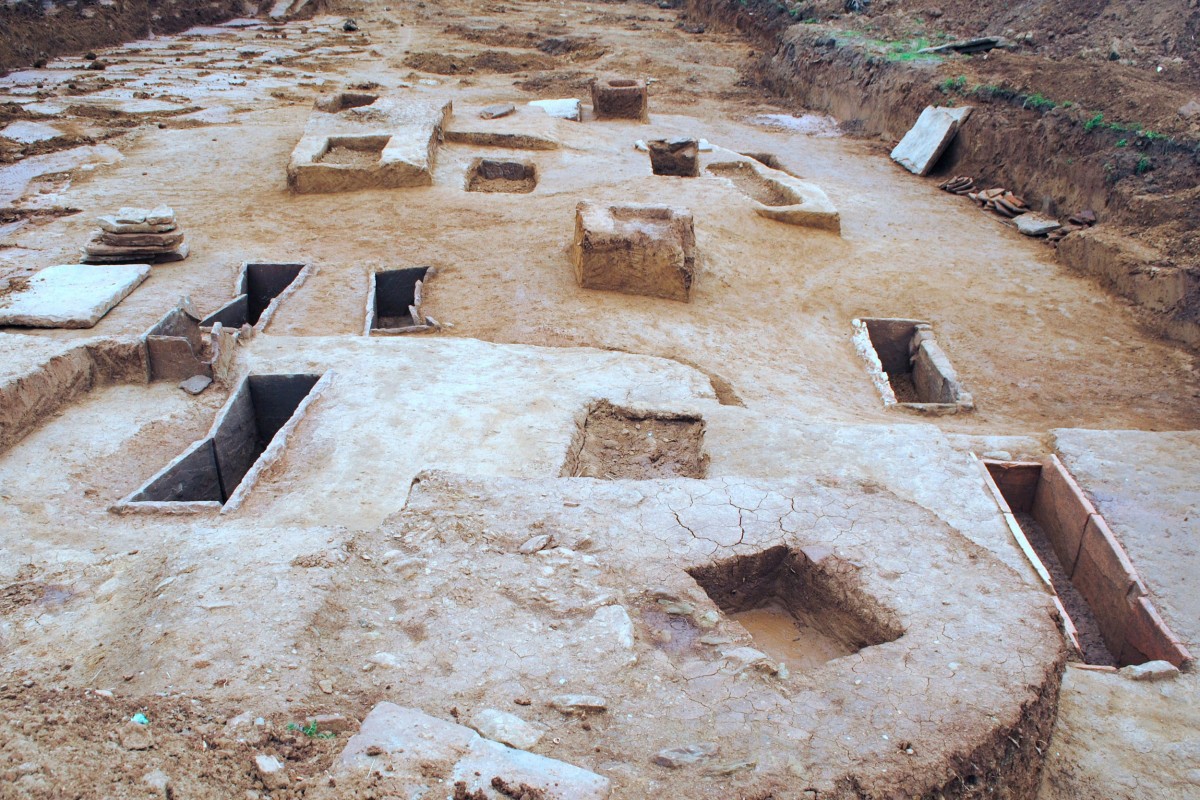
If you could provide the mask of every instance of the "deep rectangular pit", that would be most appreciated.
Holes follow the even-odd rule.
[[[1033,552],[1049,574],[1054,589],[1075,630],[1082,659],[1089,664],[1121,667],[1157,659],[1170,661],[1178,666],[1188,657],[1171,632],[1162,623],[1124,549],[1059,460],[1052,456],[1044,463],[983,461],[992,481]]]
[[[681,414],[664,414],[630,411],[603,401],[592,406],[570,445],[561,476],[640,480],[681,477],[698,479],[706,477],[709,459],[703,450],[705,423],[700,417]]]
[[[208,437],[194,445],[178,460],[129,498],[127,502],[226,502],[280,430],[292,417],[321,376],[308,374],[285,375],[252,375],[243,380],[222,411]]]
[[[792,668],[812,668],[863,649],[897,639],[904,633],[893,615],[860,590],[855,581],[854,570],[822,550],[811,555],[781,545],[756,554],[735,557],[688,571],[723,613],[743,625],[760,651]]]
[[[372,279],[371,296],[369,300],[369,329],[373,331],[401,330],[424,325],[425,321],[420,312],[421,298],[421,288],[431,267],[419,267],[375,272]]]
[[[304,263],[274,263],[248,262],[243,265],[238,284],[238,295],[231,301],[201,321],[201,326],[211,326],[218,322],[225,326],[236,329],[246,324],[256,326],[275,300],[295,282],[305,267]]]
[[[855,322],[858,338],[864,328],[868,342],[858,342],[861,350],[865,343],[877,358],[885,379],[897,403],[903,406],[953,411],[973,409],[973,399],[962,388],[947,356],[935,340],[930,323],[911,319],[864,318]]]
[[[324,152],[314,160],[317,164],[361,168],[373,167],[381,161],[383,151],[391,137],[384,135],[368,135],[366,136],[331,136],[328,141],[328,146]]]
[[[537,185],[537,171],[534,164],[520,161],[484,158],[478,158],[473,161],[467,172],[467,191],[497,193],[530,193]]]

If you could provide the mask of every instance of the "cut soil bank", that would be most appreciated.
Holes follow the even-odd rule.
[[[792,19],[778,14],[777,4],[763,1],[689,0],[689,14],[707,21],[734,25],[755,37],[765,49],[757,58],[754,77],[772,91],[804,107],[836,115],[848,131],[897,141],[927,105],[972,105],[976,110],[931,175],[971,175],[979,185],[1008,187],[1025,198],[1034,210],[1061,218],[1087,208],[1096,212],[1102,224],[1098,228],[1070,234],[1059,248],[1060,260],[1071,268],[1091,275],[1112,291],[1135,302],[1156,330],[1194,346],[1200,343],[1200,249],[1198,190],[1200,163],[1196,125],[1182,118],[1181,110],[1198,92],[1183,76],[1173,80],[1120,64],[1056,61],[1032,53],[994,50],[984,56],[918,56],[919,41],[882,42],[842,28],[855,25],[869,30],[871,18],[846,15],[831,23],[788,25]]]
[[[193,26],[219,23],[247,12],[247,3],[240,0],[212,0],[203,4],[180,0],[134,0],[115,4],[94,0],[85,0],[72,4],[19,2],[0,6],[0,72],[34,65],[39,60],[138,39],[153,33],[175,33]]]

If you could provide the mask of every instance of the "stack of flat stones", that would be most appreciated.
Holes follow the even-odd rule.
[[[82,263],[97,264],[144,263],[159,263],[182,260],[189,252],[182,233],[178,231],[174,211],[165,205],[153,209],[123,208],[116,213],[97,218],[100,228],[94,232],[83,250]]]

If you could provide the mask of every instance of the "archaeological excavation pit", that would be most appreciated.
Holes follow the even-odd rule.
[[[920,412],[940,414],[972,410],[974,400],[962,387],[948,357],[936,341],[929,323],[921,320],[886,318],[864,318],[853,320],[855,346],[868,364],[873,381],[883,397],[886,406],[896,405]]]
[[[416,332],[428,329],[427,319],[421,312],[424,282],[430,275],[429,266],[373,272],[368,294],[366,334],[376,333],[387,334]]]
[[[532,162],[486,158],[477,158],[471,163],[467,173],[467,191],[474,192],[503,193],[530,193],[536,187],[538,179],[536,167]]]
[[[329,138],[327,148],[314,159],[315,163],[330,166],[367,169],[379,164],[390,137],[386,136],[334,136]]]
[[[855,571],[829,554],[825,548],[794,549],[779,545],[752,555],[733,557],[710,566],[691,569],[689,573],[724,614],[747,630],[758,649],[792,669],[812,668],[869,647],[897,640],[904,633],[891,615],[879,607],[879,603],[866,595],[847,577]]]
[[[1144,585],[1120,542],[1056,455],[1041,462],[984,461],[990,486],[1025,554],[1048,577],[1062,607],[1065,633],[1082,661],[1094,665],[1122,667],[1160,659],[1179,667],[1191,658],[1187,650],[1160,617]]]
[[[254,482],[246,476],[261,470],[264,455],[281,436],[275,455],[313,397],[313,391],[321,376],[313,374],[274,374],[270,375],[251,375],[244,379],[219,413],[208,435],[188,448],[185,452],[115,507],[117,511],[177,509],[195,511],[219,508],[243,496]]]
[[[565,477],[644,480],[666,478],[705,478],[709,460],[703,449],[705,426],[703,419],[694,415],[645,412],[616,407],[605,400],[590,407],[571,444],[561,474]]]
[[[348,91],[334,93],[317,99],[314,104],[315,109],[330,113],[338,113],[350,109],[371,105],[379,99],[379,95],[362,92]]]
[[[218,322],[227,327],[238,328],[244,325],[261,328],[267,325],[288,290],[294,291],[303,280],[302,275],[306,265],[302,263],[279,263],[247,262],[242,265],[235,291],[236,295],[234,299],[202,320],[200,324],[209,327]]]

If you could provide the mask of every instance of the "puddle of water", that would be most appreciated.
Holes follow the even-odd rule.
[[[841,135],[837,120],[831,117],[821,115],[809,114],[798,116],[783,114],[760,114],[748,118],[750,123],[758,126],[780,128],[793,132],[818,137],[835,137]]]
[[[792,670],[817,667],[831,660],[851,654],[854,650],[798,620],[782,607],[774,603],[762,607],[730,615],[731,619],[739,623],[750,633],[756,648],[764,652],[773,659],[784,663]]]

